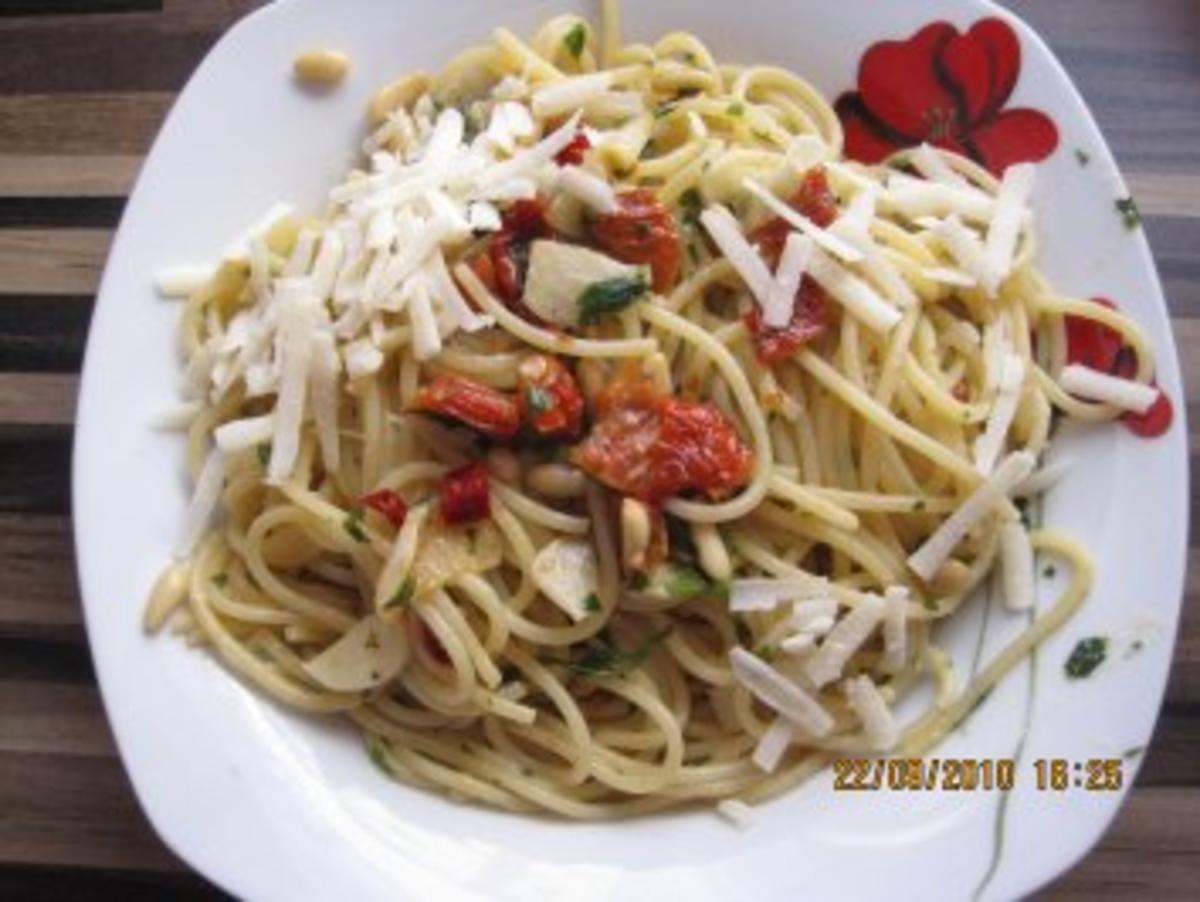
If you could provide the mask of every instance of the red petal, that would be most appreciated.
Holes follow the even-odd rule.
[[[845,94],[836,101],[835,109],[841,121],[845,135],[845,143],[844,152],[848,158],[867,164],[878,163],[907,144],[895,141],[885,136],[878,125],[868,112],[858,94]]]
[[[976,158],[998,178],[1007,167],[1015,163],[1040,161],[1054,152],[1059,142],[1058,131],[1053,121],[1040,111],[1022,108],[1003,111],[994,118],[971,132],[968,140],[974,149]]]
[[[936,70],[935,61],[940,50],[959,33],[948,22],[935,22],[918,31],[906,41],[883,41],[871,46],[861,60],[858,80],[859,90],[865,107],[884,125],[915,142],[951,131],[958,120],[958,108],[955,96],[942,81]]]
[[[986,49],[991,73],[991,89],[986,111],[989,115],[998,112],[1008,100],[1016,84],[1021,66],[1021,47],[1017,35],[1008,23],[998,18],[989,18],[976,22],[967,34]]]
[[[992,72],[988,51],[985,45],[975,39],[971,31],[964,35],[957,35],[943,46],[937,58],[938,70],[949,85],[953,86],[961,103],[961,108],[965,121],[973,124],[981,121],[988,111],[992,92]]]
[[[1123,424],[1133,433],[1144,438],[1155,438],[1167,433],[1173,421],[1173,405],[1166,393],[1159,389],[1159,394],[1155,403],[1143,414],[1128,413],[1122,417]]]

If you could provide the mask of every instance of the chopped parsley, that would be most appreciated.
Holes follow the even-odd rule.
[[[914,502],[912,508],[912,512],[917,513],[923,512],[926,507],[926,503],[923,499],[919,499]]]
[[[384,605],[385,609],[401,608],[406,607],[410,604],[415,592],[415,583],[411,577],[404,580],[396,592]]]
[[[1080,679],[1090,676],[1103,662],[1107,654],[1108,638],[1099,636],[1082,639],[1078,642],[1072,651],[1064,666],[1066,674],[1070,679]]]
[[[367,734],[364,741],[365,748],[368,756],[374,765],[389,776],[395,777],[396,773],[385,755],[391,746],[388,740],[383,737],[372,734]]]
[[[728,106],[726,111],[728,115],[735,117],[739,117],[743,115],[745,111],[744,105],[739,101],[735,101]]]
[[[626,651],[606,641],[598,641],[592,644],[584,656],[569,663],[569,670],[581,675],[596,677],[610,677],[621,676],[638,667],[649,658],[671,631],[669,626],[650,635],[630,651]]]
[[[1091,160],[1091,154],[1080,148],[1076,148],[1074,152],[1075,157],[1080,166],[1085,167],[1089,165]]]
[[[1122,758],[1127,761],[1135,759],[1141,755],[1142,755],[1145,750],[1145,745],[1140,746],[1136,746],[1126,749],[1121,755]]]
[[[678,101],[668,101],[656,107],[653,114],[655,119],[661,119],[671,114],[678,107]]]
[[[648,287],[644,277],[617,277],[596,282],[588,286],[580,296],[578,302],[580,309],[580,322],[584,325],[593,325],[606,316],[621,311],[643,295]]]
[[[754,650],[754,654],[760,659],[766,663],[771,663],[777,655],[777,648],[769,645],[762,645]]]
[[[566,34],[563,39],[563,44],[574,59],[580,58],[586,43],[587,35],[587,30],[583,23],[576,23]]]
[[[226,573],[222,572],[216,574],[211,577],[211,582],[216,586],[223,589],[228,583],[228,577]]]
[[[1141,224],[1142,220],[1135,199],[1131,196],[1117,199],[1114,203],[1116,209],[1122,218],[1122,220],[1127,229],[1134,230]]]
[[[1047,565],[1043,570],[1043,577],[1047,579],[1051,579],[1055,577],[1057,573],[1056,568],[1052,565]]]
[[[263,468],[267,467],[270,459],[272,447],[270,443],[261,443],[256,446],[257,459],[259,463]]]
[[[926,597],[922,599],[922,606],[927,610],[931,612],[935,612],[938,610],[939,606],[936,600],[932,598]]]
[[[696,187],[690,187],[679,196],[679,202],[682,212],[682,223],[693,227],[698,223],[703,204],[701,196]]]
[[[367,542],[367,537],[362,528],[362,521],[365,514],[364,510],[359,507],[353,507],[346,515],[343,521],[343,528],[356,542],[363,543]]]
[[[688,600],[705,595],[710,591],[712,584],[699,571],[692,567],[675,565],[669,567],[663,581],[663,587],[670,598],[680,600]]]
[[[381,647],[380,639],[377,633],[372,630],[369,631],[363,645],[368,649],[376,650]]]
[[[591,592],[583,599],[583,606],[585,610],[592,613],[601,611],[601,602],[596,592]]]
[[[525,390],[525,401],[530,411],[536,415],[543,414],[553,409],[554,403],[552,396],[545,389],[535,385],[528,385]]]

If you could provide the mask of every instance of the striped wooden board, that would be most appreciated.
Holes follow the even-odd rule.
[[[218,893],[165,849],[139,812],[120,764],[100,706],[80,615],[70,532],[69,460],[77,377],[96,285],[126,195],[172,97],[221,32],[255,4],[249,0],[0,0],[0,898],[208,898]],[[1091,103],[1138,195],[1169,298],[1190,398],[1200,396],[1200,9],[1195,0],[1015,0],[1011,4],[1053,45]],[[1137,785],[1108,836],[1083,862],[1044,894],[1048,898],[1193,898],[1200,842],[1200,568],[1190,569],[1184,617],[1165,707]]]

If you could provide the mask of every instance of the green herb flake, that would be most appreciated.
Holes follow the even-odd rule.
[[[669,101],[656,107],[653,114],[655,119],[661,119],[670,115],[678,106],[678,101]]]
[[[1043,570],[1042,574],[1044,578],[1048,579],[1052,579],[1056,576],[1057,572],[1056,568],[1052,565],[1047,565]]]
[[[368,649],[377,650],[381,647],[381,643],[378,634],[371,630],[368,633],[363,645]]]
[[[925,511],[926,507],[926,503],[923,499],[919,499],[914,502],[912,508],[912,512],[917,513]]]
[[[1079,679],[1088,677],[1102,664],[1106,657],[1108,646],[1108,638],[1096,636],[1082,639],[1078,642],[1072,651],[1064,666],[1066,675],[1071,679]]]
[[[265,469],[268,465],[270,459],[272,447],[270,443],[261,443],[256,446],[257,459],[261,467]]]
[[[402,582],[396,592],[384,605],[385,609],[403,608],[408,606],[411,602],[415,592],[415,584],[411,577]]]
[[[729,116],[738,117],[744,115],[745,109],[744,105],[739,101],[735,101],[728,106],[726,111]]]
[[[357,542],[364,543],[368,541],[367,537],[362,528],[362,521],[365,513],[362,508],[356,507],[349,510],[343,521],[343,527],[348,534]]]
[[[699,221],[699,217],[703,207],[703,201],[699,191],[696,187],[690,187],[679,196],[679,202],[682,213],[682,223],[694,227]]]
[[[1076,148],[1074,151],[1075,158],[1081,167],[1085,167],[1089,165],[1091,161],[1091,155],[1086,151],[1080,148]]]
[[[592,645],[584,656],[569,663],[569,669],[579,675],[595,677],[612,677],[621,676],[638,667],[648,659],[671,631],[670,626],[648,636],[632,650],[625,651],[607,642],[597,642]]]
[[[1144,744],[1139,746],[1134,746],[1127,749],[1121,754],[1122,759],[1129,761],[1136,759],[1144,753],[1145,749]]]
[[[1140,213],[1135,200],[1131,195],[1126,197],[1117,199],[1114,203],[1116,209],[1120,215],[1126,228],[1130,230],[1134,230],[1139,227],[1142,221]]]
[[[583,606],[586,611],[593,613],[601,611],[601,602],[596,592],[591,592],[583,599]]]
[[[226,573],[222,572],[216,574],[211,577],[212,584],[220,588],[226,587],[228,583],[228,577]]]
[[[588,286],[580,296],[578,302],[580,309],[580,322],[584,325],[594,325],[606,316],[623,310],[644,294],[648,287],[646,281],[640,277],[618,277],[595,282]]]
[[[563,43],[566,48],[572,57],[576,59],[580,58],[584,49],[587,38],[587,31],[584,23],[576,23],[566,34],[563,39]]]
[[[711,584],[699,571],[692,567],[675,565],[670,567],[663,582],[664,589],[670,598],[678,600],[690,600],[708,594],[712,588]]]
[[[937,612],[939,607],[937,601],[932,598],[926,597],[921,600],[923,608],[928,611],[933,612]]]
[[[778,652],[776,647],[768,645],[764,645],[754,649],[754,654],[759,658],[766,663],[771,663],[775,658]]]
[[[525,390],[525,398],[526,404],[530,411],[536,415],[540,415],[548,412],[554,408],[554,402],[552,396],[543,388],[533,385],[528,385]]]
[[[389,743],[385,738],[372,734],[367,734],[364,743],[367,754],[372,763],[384,773],[391,777],[397,776],[386,755],[389,750]]]

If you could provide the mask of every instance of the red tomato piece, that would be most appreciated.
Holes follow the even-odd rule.
[[[762,321],[760,309],[755,304],[744,320],[753,340],[758,358],[765,364],[772,365],[788,358],[801,348],[824,334],[828,326],[828,311],[824,291],[811,279],[805,277],[795,297],[792,320],[786,327],[776,329],[765,326]]]
[[[490,514],[490,490],[487,470],[479,463],[473,463],[454,470],[444,475],[438,487],[442,518],[447,524],[454,525],[470,524],[487,518]]]
[[[671,213],[657,200],[653,191],[647,188],[638,188],[621,192],[617,197],[619,209],[615,213],[598,215],[592,223],[592,237],[600,248],[622,262],[634,264],[648,264],[651,268],[654,291],[661,293],[668,291],[678,281],[682,263],[682,250],[677,223]]]
[[[471,264],[481,281],[507,305],[525,318],[537,322],[521,303],[525,271],[527,267],[529,243],[539,238],[551,237],[554,231],[547,218],[543,202],[539,198],[516,200],[502,213],[502,228],[489,239],[485,255],[476,256]]]
[[[510,396],[481,383],[462,377],[440,375],[419,391],[413,405],[414,411],[442,416],[463,424],[494,438],[510,438],[516,434],[520,425],[520,417],[516,401]]]
[[[798,190],[791,200],[792,206],[818,226],[825,228],[832,224],[839,214],[837,199],[829,184],[826,172],[823,166],[814,166],[805,173]]]
[[[755,459],[732,425],[714,405],[656,394],[644,382],[631,385],[617,384],[598,403],[599,416],[589,436],[573,451],[574,462],[593,476],[623,494],[654,504],[684,492],[699,492],[714,500],[727,496],[749,480]]]
[[[536,435],[573,437],[578,435],[582,426],[584,403],[578,384],[569,369],[557,358],[549,355],[535,354],[524,358],[518,366],[518,384],[517,403],[521,419]]]
[[[556,155],[555,160],[559,166],[578,165],[582,162],[585,153],[591,147],[591,143],[586,134],[581,131],[576,133],[571,142]]]
[[[385,516],[398,530],[407,519],[408,507],[398,493],[391,489],[380,489],[361,497],[360,502],[365,506],[373,509]]]

